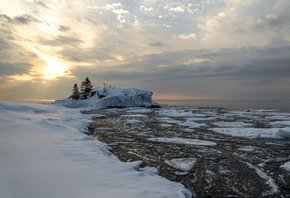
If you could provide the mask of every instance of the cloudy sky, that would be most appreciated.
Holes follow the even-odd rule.
[[[179,1],[167,0],[28,0],[0,0],[0,100],[59,99],[71,95],[74,82],[80,84],[86,77],[90,78],[94,87],[101,87],[105,83],[112,86],[133,87],[144,87],[154,91],[154,99],[265,99],[290,100],[290,0],[183,0]]]

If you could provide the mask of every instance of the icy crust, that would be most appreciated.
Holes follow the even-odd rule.
[[[191,198],[191,193],[185,189],[183,185],[173,182],[154,174],[148,169],[139,169],[140,162],[123,163],[110,153],[107,145],[100,142],[95,138],[85,135],[83,130],[91,123],[91,116],[81,114],[79,109],[70,109],[62,106],[50,105],[44,105],[28,103],[17,103],[0,101],[0,148],[1,152],[0,163],[0,191],[1,197],[12,197],[49,198],[53,197],[70,198],[90,198],[94,197],[127,198],[142,198],[155,197],[159,198],[163,197],[172,198]]]
[[[83,100],[74,100],[70,98],[59,100],[54,101],[53,104],[62,105],[71,108],[115,108],[138,107],[155,107],[159,105],[157,103],[153,102],[152,97],[153,93],[149,90],[144,88],[133,88],[111,87],[106,88],[97,88],[92,90],[91,93],[92,96],[87,99]],[[103,96],[99,98],[98,93]]]

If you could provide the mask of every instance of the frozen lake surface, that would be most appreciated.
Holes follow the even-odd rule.
[[[289,170],[290,154],[290,127],[289,123],[290,113],[278,111],[277,109],[261,109],[240,111],[236,110],[227,110],[220,108],[164,107],[155,109],[130,108],[126,109],[106,109],[88,112],[90,115],[101,114],[103,118],[95,118],[89,134],[110,145],[111,152],[118,156],[120,160],[126,162],[142,160],[141,167],[155,167],[160,175],[173,181],[180,182],[192,193],[193,197],[290,197],[290,174]],[[109,130],[98,130],[104,126],[112,128]]]

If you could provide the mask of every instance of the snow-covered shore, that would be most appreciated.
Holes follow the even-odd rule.
[[[1,152],[0,163],[0,191],[1,197],[12,198],[25,197],[36,198],[40,197],[83,198],[99,197],[138,198],[158,197],[187,198],[192,196],[180,183],[172,182],[157,175],[155,171],[150,168],[137,171],[139,162],[123,163],[110,153],[107,146],[96,139],[88,136],[81,132],[90,122],[90,116],[84,115],[80,113],[80,109],[71,109],[57,105],[44,105],[29,103],[20,103],[0,101],[0,148]]]

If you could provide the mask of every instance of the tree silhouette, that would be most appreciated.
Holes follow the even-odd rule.
[[[91,92],[93,87],[91,83],[91,82],[88,77],[85,79],[86,80],[82,82],[81,87],[82,99],[87,99],[89,97],[90,93]]]
[[[80,94],[77,84],[75,83],[73,88],[73,92],[72,99],[77,100],[80,98]]]

